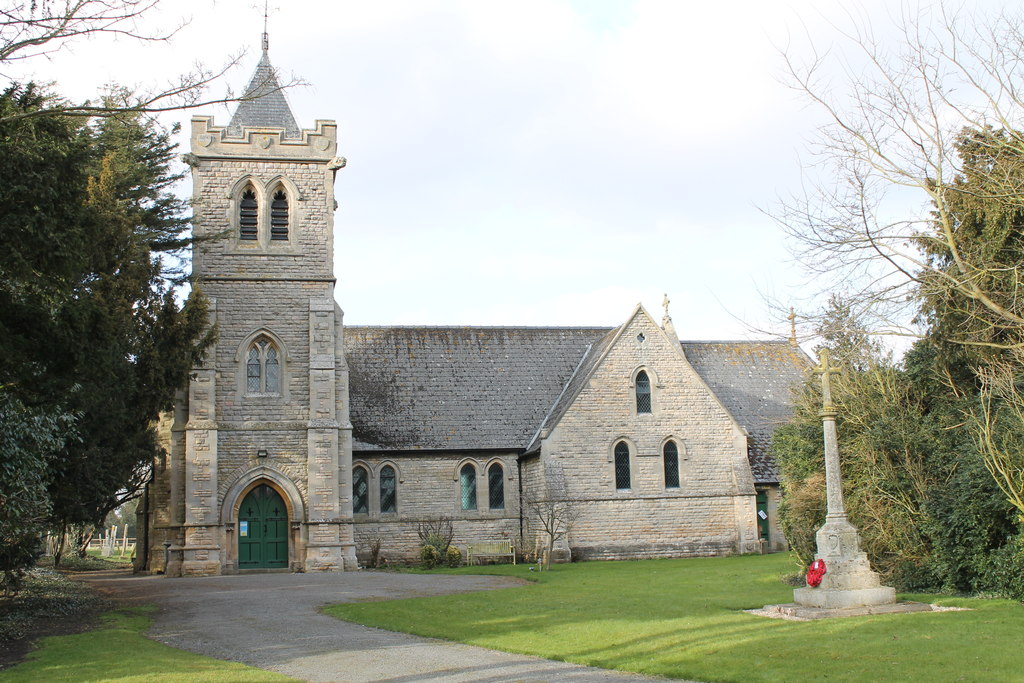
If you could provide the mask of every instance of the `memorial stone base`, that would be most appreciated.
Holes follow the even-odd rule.
[[[826,571],[819,586],[794,589],[794,602],[801,606],[829,609],[843,609],[885,605],[895,603],[895,588],[880,585],[879,575],[872,570],[866,555],[859,547],[859,535],[855,527],[844,516],[830,519],[819,529],[816,536],[818,551],[816,558],[825,561]]]

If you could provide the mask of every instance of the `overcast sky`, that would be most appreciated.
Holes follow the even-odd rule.
[[[624,0],[427,1],[277,0],[270,5],[270,58],[284,77],[295,75],[311,84],[287,95],[300,126],[309,127],[320,117],[339,123],[339,151],[350,163],[338,176],[335,251],[336,296],[350,324],[538,325],[616,325],[641,301],[658,318],[664,292],[672,299],[671,313],[680,337],[688,339],[756,338],[755,328],[788,333],[788,322],[769,318],[762,297],[797,301],[807,292],[778,226],[763,212],[799,189],[809,141],[822,119],[784,84],[779,48],[803,51],[808,33],[823,47],[850,16],[836,4],[816,2],[631,2]],[[199,61],[214,67],[244,48],[249,51],[226,81],[237,90],[245,86],[258,60],[264,3],[251,0],[173,1],[149,21],[164,27],[191,18],[168,46],[96,39],[24,65],[21,72],[58,81],[58,90],[74,98],[89,97],[105,82],[157,87]],[[889,21],[884,2],[861,2],[856,12],[883,28]],[[232,110],[220,106],[203,112],[226,125]],[[188,113],[175,116],[187,129]]]

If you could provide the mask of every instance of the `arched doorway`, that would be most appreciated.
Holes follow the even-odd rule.
[[[288,518],[287,509],[282,498],[278,492],[267,484],[259,484],[246,495],[239,508],[238,515],[238,569],[275,568],[286,568],[288,564]]]

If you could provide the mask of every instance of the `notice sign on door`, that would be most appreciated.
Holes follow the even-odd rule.
[[[249,521],[239,521],[239,534],[242,538],[248,536]]]
[[[759,510],[758,512],[758,516],[762,519],[767,519],[767,515],[763,510]],[[245,522],[242,523],[245,524]]]

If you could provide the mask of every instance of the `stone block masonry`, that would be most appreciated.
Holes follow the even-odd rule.
[[[564,491],[552,490],[550,480],[530,481],[526,487],[532,494],[577,501],[581,514],[567,541],[574,557],[603,559],[637,557],[705,555],[757,551],[755,491],[747,459],[745,433],[690,366],[678,347],[641,307],[591,366],[586,382],[542,442],[539,465],[526,470],[530,477],[544,477],[553,464],[562,473]],[[635,378],[640,371],[647,373],[651,386],[651,412],[637,411]],[[665,444],[673,441],[678,451],[679,487],[668,485],[665,476]],[[628,447],[628,486],[618,487],[615,448],[622,442]]]

